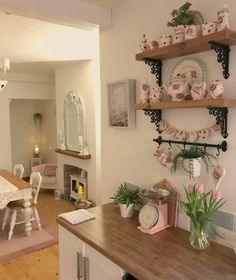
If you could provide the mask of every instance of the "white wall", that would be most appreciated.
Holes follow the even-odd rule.
[[[44,99],[41,103],[42,121],[42,149],[43,161],[46,163],[53,163],[57,161],[57,157],[55,151],[54,151],[57,145],[57,139],[56,118],[56,103],[55,99],[49,101],[45,100]]]
[[[13,74],[8,76],[9,82],[0,95],[0,124],[1,128],[0,147],[0,169],[6,169],[11,170],[12,168],[11,142],[10,125],[10,103],[12,99],[46,99],[51,100],[55,98],[54,86],[51,80],[45,77],[34,75]],[[11,79],[11,76],[14,77],[14,79]],[[23,149],[20,146],[19,149]]]
[[[22,163],[25,169],[24,172],[24,176],[29,176],[31,172],[31,166],[30,161],[33,155],[33,149],[35,144],[39,145],[40,151],[40,155],[44,163],[45,162],[56,162],[56,154],[54,150],[56,146],[56,127],[55,106],[55,102],[51,100],[44,101],[42,100],[33,100],[13,99],[10,104],[11,150],[12,148],[12,165],[18,163]],[[41,126],[35,125],[33,115],[34,117],[34,113],[42,113],[42,122]]]
[[[86,170],[88,173],[88,193],[90,199],[96,200],[96,188],[97,184],[96,177],[96,140],[95,127],[96,123],[95,118],[95,112],[96,108],[95,103],[96,98],[95,83],[98,73],[94,72],[94,62],[90,61],[83,61],[75,65],[60,68],[56,70],[55,74],[56,96],[57,123],[59,130],[64,130],[64,121],[63,117],[64,103],[63,103],[66,96],[69,92],[74,91],[79,94],[84,104],[85,110],[85,132],[86,136],[89,140],[90,151],[92,159],[88,160],[85,160],[74,158],[60,154],[58,154],[58,164],[59,186],[63,190],[64,179],[63,172],[63,164],[70,164]],[[58,145],[59,147],[59,140]]]
[[[149,39],[156,40],[164,33],[172,32],[165,24],[171,19],[171,10],[183,4],[183,1],[175,0],[169,1],[159,0],[132,0],[113,11],[113,28],[101,33],[100,41],[101,53],[102,108],[102,187],[101,191],[103,203],[107,202],[121,181],[126,180],[148,188],[163,178],[167,178],[181,189],[181,185],[189,183],[188,179],[180,172],[175,175],[170,174],[169,170],[159,164],[153,155],[156,146],[152,139],[157,136],[155,125],[150,123],[150,119],[141,111],[136,111],[136,129],[120,129],[108,127],[108,108],[106,83],[130,78],[137,79],[137,99],[140,92],[140,83],[147,78],[153,77],[150,73],[150,68],[142,62],[135,61],[135,54],[140,52],[139,43],[142,34],[146,34]],[[227,171],[227,176],[222,185],[222,191],[227,201],[223,209],[236,214],[235,168],[236,140],[236,130],[234,123],[236,116],[236,110],[231,108],[228,120],[229,137],[227,138],[228,144],[228,151],[222,155],[221,160]],[[222,79],[225,86],[225,96],[235,98],[236,56],[236,48],[232,45],[230,56],[230,71],[231,75],[228,80],[223,80],[221,65],[216,62],[216,54],[211,51],[188,56],[200,59],[205,67],[206,79],[208,86],[211,80],[218,78]],[[208,115],[207,109],[188,109],[186,110],[163,110],[163,117],[175,127],[187,130],[198,129],[208,127],[214,123],[214,118]],[[232,0],[225,1],[221,0],[192,0],[192,8],[201,11],[206,21],[215,19],[217,11],[222,8],[224,3],[228,2],[231,13],[231,26],[236,28],[236,2]],[[172,69],[184,57],[175,59],[164,61],[163,72],[163,80],[168,83]],[[209,174],[205,174],[198,180],[206,183],[210,187],[214,186]],[[222,137],[219,136],[208,140],[216,143],[222,141]],[[213,154],[217,152],[212,150]]]

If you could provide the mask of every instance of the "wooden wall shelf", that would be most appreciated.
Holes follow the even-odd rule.
[[[232,99],[225,98],[221,99],[206,99],[195,101],[197,100],[188,100],[176,102],[172,101],[154,103],[140,104],[136,104],[135,107],[136,110],[156,110],[161,109],[159,110],[166,109],[173,109],[194,108],[231,108],[236,107],[236,100]]]
[[[136,110],[144,110],[145,114],[151,117],[151,122],[156,124],[157,129],[162,116],[162,109],[177,109],[200,108],[206,108],[209,110],[209,114],[214,116],[216,120],[216,124],[220,125],[221,133],[224,138],[227,138],[228,134],[227,129],[227,124],[228,108],[236,108],[236,100],[225,98],[220,99],[206,99],[195,101],[197,100],[188,100],[176,102],[172,101],[154,103],[140,104],[136,104],[135,107]]]
[[[136,54],[136,60],[141,61],[145,61],[145,59],[165,60],[178,57],[210,50],[211,50],[211,44],[209,44],[210,41],[214,41],[222,44],[231,45],[236,45],[236,32],[229,30],[224,30],[219,32],[189,40],[176,44],[172,44],[172,45]]]
[[[56,147],[55,152],[58,153],[63,154],[69,156],[77,158],[84,160],[86,160],[91,159],[91,155],[82,155],[79,153],[74,151],[64,150],[57,148]]]

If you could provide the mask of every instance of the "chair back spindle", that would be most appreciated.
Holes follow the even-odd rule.
[[[24,168],[25,167],[21,164],[15,164],[13,168],[13,174],[21,179],[23,178]]]
[[[32,187],[32,191],[33,201],[34,204],[37,204],[38,195],[40,190],[42,179],[42,177],[39,172],[32,172],[30,178],[30,183]]]

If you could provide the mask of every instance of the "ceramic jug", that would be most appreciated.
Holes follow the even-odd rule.
[[[218,80],[213,80],[210,86],[210,94],[213,99],[218,99],[223,97],[223,95],[224,87],[221,81],[217,79]]]
[[[151,84],[150,95],[150,103],[160,102],[163,96],[163,94],[165,90],[165,85],[160,86],[155,83],[152,86]]]
[[[148,83],[147,82],[142,84],[141,85],[141,90],[139,99],[139,103],[142,104],[147,103],[151,100],[149,100],[150,91],[150,87]]]
[[[189,91],[188,83],[184,81],[177,80],[177,81],[172,82],[172,84],[168,87],[167,94],[171,96],[172,97],[172,101],[180,101],[184,100],[184,98],[188,95]]]
[[[206,87],[206,83],[204,82],[200,82],[202,83],[196,83],[192,86],[191,91],[191,95],[194,101],[195,100],[200,100],[206,97],[207,92]]]

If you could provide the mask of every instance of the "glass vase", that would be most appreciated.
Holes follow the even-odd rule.
[[[190,236],[189,238],[191,246],[195,249],[202,250],[204,250],[208,248],[210,243],[210,241],[208,237],[208,235],[205,230],[206,227],[202,228],[198,226],[194,226],[193,222],[192,224],[191,222],[190,232]]]

